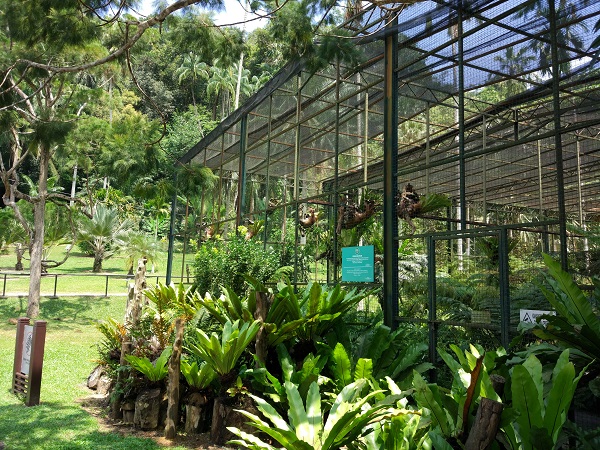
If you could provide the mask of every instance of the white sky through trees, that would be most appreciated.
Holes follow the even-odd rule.
[[[214,13],[214,19],[216,24],[221,25],[226,25],[233,24],[252,19],[253,15],[244,11],[245,0],[240,1],[242,4],[236,0],[224,0],[225,10],[218,13]],[[255,29],[266,25],[266,19],[260,20],[253,20],[246,23],[244,27],[241,23],[235,26],[246,29],[244,31],[251,31]],[[147,15],[153,11],[154,0],[142,0],[141,5],[137,12],[143,15]]]

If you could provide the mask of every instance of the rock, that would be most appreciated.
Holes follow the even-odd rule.
[[[121,408],[123,412],[123,424],[133,425],[135,420],[135,400],[131,399],[125,401],[121,404]]]
[[[98,381],[96,390],[98,394],[105,394],[109,393],[112,388],[113,384],[113,382],[108,376],[104,375],[103,374]]]
[[[109,394],[95,394],[90,396],[89,396],[79,400],[82,407],[87,408],[106,408],[109,404]]]
[[[95,367],[95,368],[88,377],[87,382],[87,386],[89,389],[96,390],[100,378],[105,372],[105,368],[101,365],[99,365]]]
[[[205,426],[206,418],[209,412],[208,399],[204,394],[195,392],[191,394],[184,400],[186,413],[185,418],[185,432],[189,434],[196,434],[204,430],[208,426]]]
[[[149,430],[156,429],[158,425],[160,411],[161,397],[161,390],[157,388],[143,391],[138,395],[135,401],[134,426],[144,430]]]
[[[257,431],[247,423],[248,419],[242,414],[234,410],[239,409],[254,413],[259,413],[250,397],[244,397],[232,400],[231,398],[223,397],[219,397],[214,400],[212,421],[211,428],[211,438],[212,442],[219,445],[224,445],[227,441],[238,438],[226,428],[229,427],[234,427],[251,434]]]

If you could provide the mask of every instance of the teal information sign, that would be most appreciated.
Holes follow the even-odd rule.
[[[374,246],[359,246],[355,247],[342,247],[342,282],[374,282]]]

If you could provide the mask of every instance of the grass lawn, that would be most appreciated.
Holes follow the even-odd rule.
[[[42,278],[41,291],[42,296],[52,296],[56,290],[57,296],[66,295],[88,294],[103,295],[106,291],[110,296],[126,295],[128,282],[125,258],[118,256],[114,256],[103,262],[103,272],[99,274],[92,274],[93,258],[74,251],[63,265],[49,270],[49,274]],[[28,292],[29,281],[28,272],[28,260],[24,260],[24,273],[18,273],[14,271],[16,256],[11,252],[4,254],[0,254],[0,295],[13,296],[26,296]],[[156,262],[153,274],[151,264],[147,268],[147,279],[149,284],[153,284],[158,280],[164,283],[166,274],[167,253]],[[172,277],[174,282],[179,282],[182,272],[182,253],[174,253]],[[190,266],[190,281],[193,281],[193,268],[194,254],[186,254],[185,264]],[[64,248],[54,250],[47,258],[60,261],[64,255]],[[185,267],[183,268],[184,284],[187,280]]]
[[[17,298],[0,299],[0,440],[6,444],[6,450],[49,449],[73,450],[94,449],[157,449],[162,447],[152,439],[121,435],[103,430],[96,419],[87,412],[76,401],[91,394],[86,385],[86,379],[95,365],[94,360],[96,354],[95,345],[101,336],[93,324],[98,320],[113,317],[118,320],[122,320],[125,308],[126,297],[106,298],[78,297],[42,299],[40,320],[47,320],[47,330],[41,390],[41,405],[27,408],[21,400],[11,393],[16,326],[9,323],[9,319],[24,316],[26,308],[26,300]],[[169,447],[175,449],[182,449],[185,447]]]

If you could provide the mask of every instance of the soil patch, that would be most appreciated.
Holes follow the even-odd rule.
[[[179,433],[175,440],[166,440],[163,435],[164,430],[152,430],[150,431],[137,429],[131,426],[110,420],[107,414],[107,400],[106,396],[96,395],[92,395],[77,401],[85,411],[95,418],[99,424],[100,431],[118,434],[124,436],[132,436],[152,439],[158,444],[165,447],[172,447],[181,446],[189,449],[206,450],[233,450],[232,447],[219,446],[211,444],[210,439],[210,433],[205,433],[189,436],[183,433]]]

